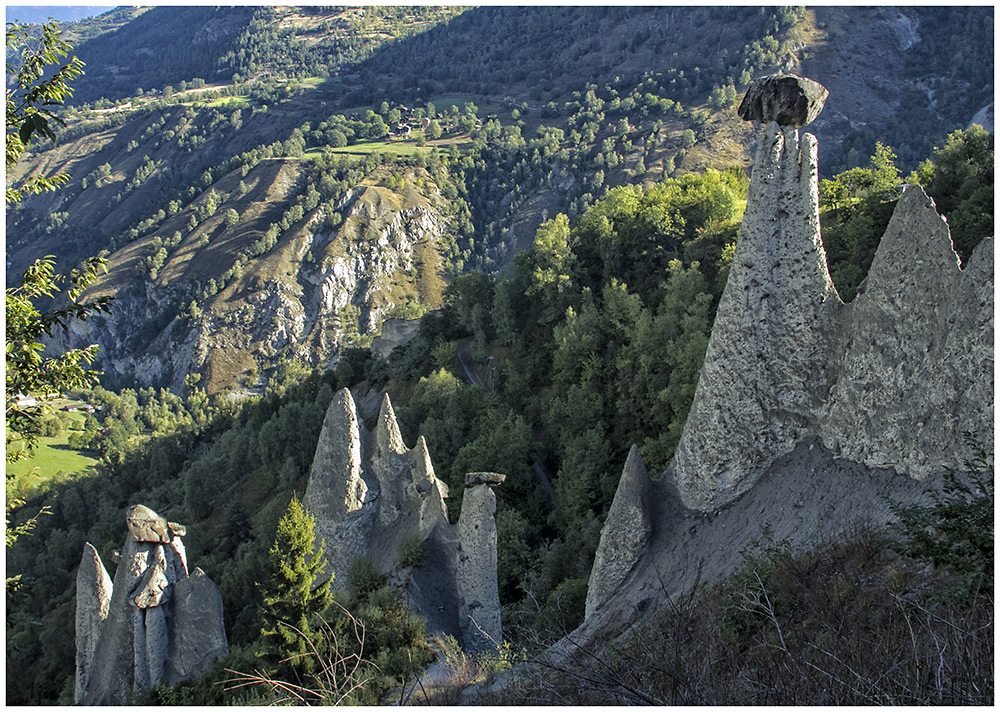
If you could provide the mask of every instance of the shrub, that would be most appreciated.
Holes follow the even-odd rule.
[[[787,572],[792,559],[790,544],[788,540],[775,541],[769,524],[765,524],[761,539],[753,539],[740,553],[743,562],[741,567],[725,586],[726,594],[719,610],[719,627],[728,643],[739,646],[746,644],[763,625],[778,613],[787,613],[787,596],[780,595],[787,586],[782,585],[783,573]]]
[[[426,550],[424,541],[419,536],[412,534],[402,536],[399,542],[397,549],[397,559],[399,566],[404,568],[409,567],[419,568],[424,565],[426,558]]]
[[[349,567],[347,575],[348,581],[348,591],[352,601],[361,601],[365,599],[373,592],[381,587],[384,582],[384,576],[378,571],[370,558],[363,556],[359,556],[353,560]]]
[[[993,589],[993,523],[994,501],[992,453],[988,453],[971,433],[966,433],[966,442],[973,454],[964,464],[966,472],[958,473],[949,469],[944,475],[941,490],[930,490],[931,503],[904,505],[890,501],[890,507],[899,520],[893,528],[901,538],[890,543],[891,548],[905,557],[925,560],[952,573],[958,580],[953,593],[971,593],[981,587]]]

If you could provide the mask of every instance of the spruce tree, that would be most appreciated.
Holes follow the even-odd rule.
[[[266,583],[261,584],[263,605],[261,616],[263,623],[261,633],[262,649],[260,655],[275,671],[292,668],[295,672],[309,672],[315,665],[309,643],[321,650],[323,636],[314,619],[314,614],[321,614],[333,601],[331,590],[332,575],[317,584],[325,566],[323,541],[315,548],[314,517],[307,512],[294,496],[278,524],[275,540],[269,552]]]

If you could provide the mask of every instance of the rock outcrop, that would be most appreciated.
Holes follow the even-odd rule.
[[[923,480],[964,464],[963,433],[973,431],[993,451],[993,236],[986,236],[961,270],[945,223],[919,185],[906,187],[875,256],[865,287],[851,304],[842,303],[830,279],[820,233],[817,194],[817,151],[814,137],[771,122],[759,140],[747,206],[729,278],[719,306],[694,400],[673,460],[657,482],[646,476],[637,451],[633,449],[604,527],[589,585],[585,625],[573,634],[573,646],[602,630],[619,629],[639,610],[731,573],[739,563],[738,552],[769,525],[774,536],[803,548],[823,537],[839,537],[857,523],[879,525],[891,518],[886,499],[914,501],[924,496]],[[566,654],[572,645],[560,644],[551,654]]]
[[[126,704],[134,695],[162,683],[175,684],[203,672],[211,661],[229,652],[223,622],[222,599],[217,587],[199,568],[189,573],[183,541],[184,527],[165,520],[143,504],[130,507],[126,516],[128,532],[113,583],[94,547],[86,543],[77,579],[76,642],[77,646],[75,700],[78,705]]]
[[[305,179],[297,162],[272,162],[256,166],[243,180],[258,187],[232,203],[243,218],[238,226],[222,223],[223,208],[196,229],[183,228],[198,200],[167,221],[160,236],[139,239],[115,253],[110,271],[95,282],[89,295],[115,295],[111,311],[84,322],[77,320],[51,338],[56,349],[98,342],[102,370],[148,385],[166,385],[180,393],[188,376],[197,372],[206,391],[213,394],[244,380],[245,375],[284,352],[315,365],[326,365],[359,335],[374,335],[397,308],[417,299],[424,307],[438,308],[444,286],[441,241],[449,221],[435,206],[439,193],[422,168],[407,173],[408,186],[399,190],[364,183],[351,188],[336,205],[321,205],[306,213],[266,251],[242,262],[238,273],[232,274],[233,256],[265,238],[277,219],[272,211],[291,206]],[[156,279],[136,279],[136,267],[157,251],[151,240],[163,240],[179,229],[187,238],[171,250]],[[221,182],[234,195],[238,172]],[[190,314],[176,316],[195,296],[198,307]],[[334,227],[324,216],[333,208],[341,221]]]
[[[351,391],[344,389],[335,394],[323,423],[303,504],[315,516],[316,538],[325,540],[329,569],[334,575],[334,589],[345,589],[350,566],[357,557],[368,557],[379,571],[405,587],[409,606],[428,620],[428,631],[450,633],[468,650],[477,652],[497,646],[502,638],[497,574],[496,501],[491,487],[501,484],[505,476],[492,473],[476,473],[468,478],[459,524],[449,524],[445,502],[449,488],[435,476],[425,440],[420,436],[412,450],[405,447],[388,394],[384,396],[374,429],[370,433],[360,423]],[[424,565],[401,571],[398,553],[401,543],[416,539],[424,543],[426,558]]]

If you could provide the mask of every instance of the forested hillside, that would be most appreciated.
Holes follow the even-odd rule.
[[[509,478],[497,491],[498,571],[505,637],[519,654],[534,654],[580,624],[595,549],[630,446],[637,443],[649,473],[661,473],[674,454],[692,399],[746,203],[754,128],[735,117],[735,105],[752,79],[779,69],[833,76],[827,123],[819,122],[823,240],[837,291],[849,302],[864,279],[903,183],[921,183],[946,217],[963,260],[993,228],[993,136],[969,120],[993,99],[991,8],[875,8],[483,7],[161,8],[116,11],[66,28],[87,73],[73,82],[54,141],[35,141],[8,172],[8,186],[65,171],[66,185],[7,205],[7,283],[14,287],[33,260],[53,253],[62,272],[95,255],[107,261],[82,298],[111,297],[111,313],[52,330],[53,348],[100,344],[101,383],[64,394],[95,408],[88,414],[53,413],[40,420],[40,444],[37,475],[8,480],[7,494],[28,500],[9,515],[14,525],[48,509],[8,552],[8,576],[22,575],[19,595],[7,599],[7,699],[10,704],[67,704],[73,700],[75,575],[85,540],[107,561],[121,544],[123,509],[139,502],[188,527],[187,554],[221,589],[231,655],[201,683],[151,693],[142,703],[218,704],[274,701],[258,690],[225,692],[223,667],[249,672],[271,654],[261,609],[278,523],[305,489],[323,417],[336,389],[391,394],[407,446],[424,435],[437,475],[451,486],[448,515],[457,520],[467,471],[502,472]],[[419,626],[378,576],[359,569],[339,602],[369,619],[381,670],[351,700],[374,705],[431,658]],[[416,337],[384,358],[369,348],[387,318],[420,319]],[[61,447],[98,463],[84,472],[60,471],[48,462]],[[854,113],[858,95],[880,93],[883,81],[893,85],[871,115]],[[42,308],[66,306],[41,297]]]

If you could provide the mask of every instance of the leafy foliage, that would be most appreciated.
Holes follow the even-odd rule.
[[[51,394],[80,388],[96,382],[99,372],[85,368],[94,360],[98,346],[69,350],[57,356],[45,357],[42,336],[52,336],[54,328],[65,329],[71,318],[84,320],[91,314],[108,311],[110,298],[103,297],[87,302],[77,302],[82,291],[105,265],[99,258],[90,259],[83,269],[70,271],[67,275],[56,275],[53,257],[47,257],[35,262],[24,274],[20,285],[6,290],[6,316],[6,455],[8,462],[30,457],[38,436],[42,415],[46,412],[45,399]],[[68,307],[41,313],[35,304],[42,298],[55,296],[62,282],[69,282],[67,293],[72,303]],[[27,405],[19,403],[19,395],[35,394],[43,400]]]
[[[16,22],[6,24],[6,45],[9,59],[12,52],[17,59],[7,64],[8,75],[5,116],[6,124],[6,170],[10,171],[30,144],[32,137],[36,136],[55,141],[55,134],[49,122],[64,123],[52,107],[60,105],[73,94],[69,82],[82,74],[83,62],[75,56],[66,64],[44,79],[48,65],[56,65],[69,53],[71,46],[59,36],[60,31],[58,22],[45,23],[41,28],[41,38],[35,38],[26,26]],[[15,203],[27,194],[54,190],[65,184],[68,179],[66,173],[47,177],[38,176],[28,180],[20,188],[6,188],[6,203]]]
[[[993,458],[971,434],[967,434],[966,442],[973,455],[965,464],[965,472],[946,471],[939,489],[930,490],[931,503],[903,505],[895,502],[890,505],[898,519],[893,528],[898,537],[892,544],[893,549],[905,556],[928,561],[953,573],[957,577],[956,590],[962,593],[973,593],[981,588],[992,589],[994,566],[994,501]]]
[[[921,163],[914,176],[934,199],[938,210],[948,217],[948,225],[956,251],[965,261],[982,238],[993,234],[994,182],[994,136],[978,125],[974,124],[967,129],[955,131],[949,135],[945,146],[936,150],[935,157]]]

